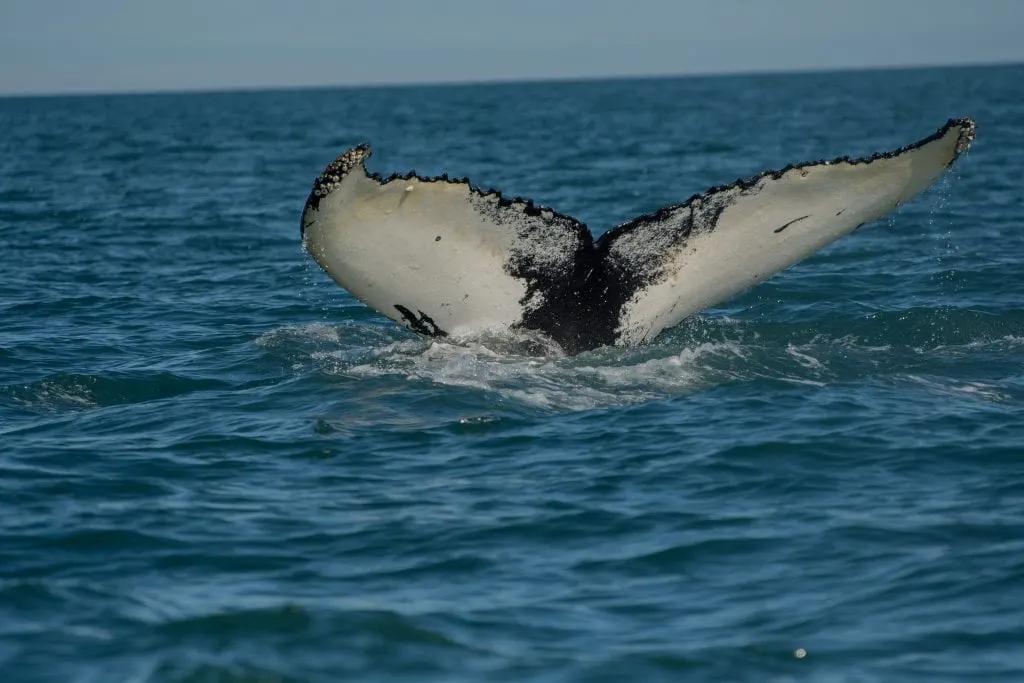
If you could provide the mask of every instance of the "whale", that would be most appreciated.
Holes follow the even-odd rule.
[[[604,346],[638,346],[705,309],[721,304],[912,200],[938,180],[973,143],[977,124],[970,118],[951,119],[933,134],[901,147],[859,158],[842,157],[794,164],[710,188],[683,201],[639,216],[608,230],[596,238],[582,221],[522,197],[506,197],[499,190],[479,188],[466,178],[422,177],[413,172],[384,177],[365,168],[373,150],[367,142],[350,148],[325,167],[315,179],[301,214],[301,246],[333,281],[380,314],[421,335],[455,340],[493,333],[524,332],[542,334],[570,356]]]

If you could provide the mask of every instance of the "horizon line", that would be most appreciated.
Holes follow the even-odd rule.
[[[627,74],[539,76],[424,80],[420,81],[376,81],[337,83],[279,84],[226,86],[171,86],[166,88],[78,89],[8,92],[0,91],[0,99],[25,99],[97,97],[192,95],[199,94],[226,94],[326,90],[431,88],[442,87],[475,87],[497,85],[516,85],[599,82],[604,81],[697,79],[755,76],[806,75],[841,73],[932,70],[937,69],[967,69],[1024,66],[1024,60],[990,61],[943,63],[906,63],[887,65],[844,65],[821,68],[809,67],[791,67],[709,70],[686,72],[654,72]]]

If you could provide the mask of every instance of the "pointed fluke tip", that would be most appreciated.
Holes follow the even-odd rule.
[[[947,123],[947,129],[955,127],[959,128],[957,143],[955,150],[957,157],[969,150],[975,139],[977,125],[974,119],[967,117],[966,118],[952,119]]]
[[[339,156],[332,162],[328,164],[314,182],[313,187],[307,199],[303,214],[305,216],[309,211],[318,209],[321,200],[340,185],[344,177],[354,168],[363,166],[365,162],[373,154],[369,143],[363,143],[348,150]],[[304,232],[306,221],[304,217],[302,223]]]
[[[331,172],[339,173],[343,175],[356,167],[364,164],[366,160],[372,156],[372,150],[370,144],[364,142],[348,150],[340,155],[335,161],[328,165],[322,175],[326,175]]]

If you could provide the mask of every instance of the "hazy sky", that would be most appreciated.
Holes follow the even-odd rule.
[[[1024,0],[505,0],[30,0],[0,0],[0,93],[143,90],[508,79],[992,62],[1024,62]]]

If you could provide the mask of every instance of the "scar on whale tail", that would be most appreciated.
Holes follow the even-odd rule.
[[[512,329],[542,332],[571,354],[606,345],[640,345],[701,310],[724,301],[813,254],[835,240],[883,216],[931,186],[972,145],[976,127],[972,119],[952,119],[932,135],[898,149],[858,159],[843,158],[797,164],[717,187],[613,228],[596,240],[581,221],[521,198],[506,199],[497,191],[478,189],[466,179],[425,178],[412,173],[384,178],[364,168],[372,150],[365,143],[342,154],[316,179],[300,220],[304,247],[331,278],[375,310],[417,332],[432,336],[459,336]]]

